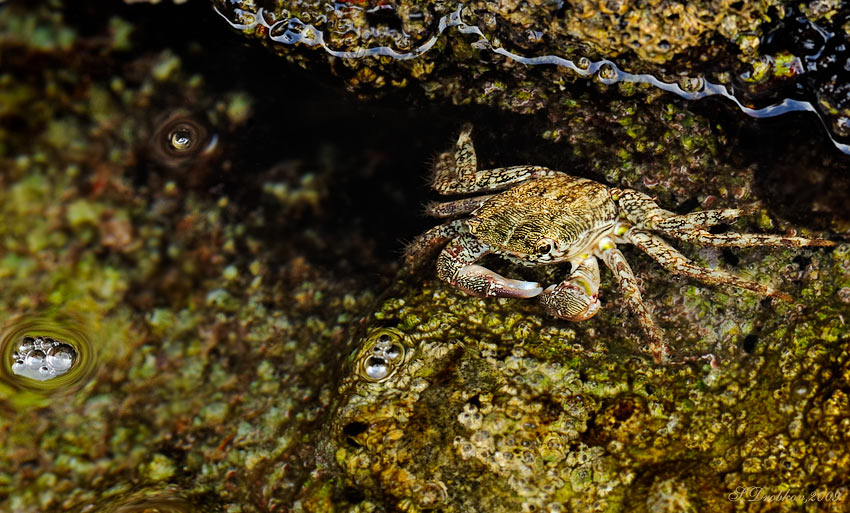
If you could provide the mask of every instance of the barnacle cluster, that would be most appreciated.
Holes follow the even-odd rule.
[[[762,3],[715,0],[708,2],[659,2],[643,0],[618,0],[612,1],[568,0],[564,8],[563,26],[557,26],[562,31],[584,42],[603,55],[613,56],[629,52],[648,62],[662,63],[702,45],[712,36],[719,36],[731,42],[744,41],[743,36],[756,30],[763,22],[770,7],[781,8],[781,2],[771,1]]]
[[[474,2],[465,4],[468,21],[482,29],[490,39],[504,39],[523,48],[545,48],[553,43],[574,48],[576,44],[591,48],[600,56],[612,57],[629,52],[648,62],[661,63],[700,45],[715,34],[733,42],[742,41],[742,36],[753,32],[766,20],[769,7],[782,9],[780,2],[744,3],[721,0],[698,4],[625,0],[609,1],[573,0],[562,3],[550,2]],[[307,3],[296,0],[274,3],[251,0],[232,2],[213,0],[216,8],[236,26],[243,26],[254,35],[288,43],[296,41],[306,25],[323,32],[321,39],[332,50],[354,51],[383,46],[392,48],[400,53],[409,52],[435,35],[436,21],[454,7],[433,3],[418,3],[406,0],[391,5],[380,2]],[[274,26],[271,31],[262,31],[261,26]],[[293,22],[274,25],[281,20]],[[260,18],[260,28],[253,24]],[[290,37],[282,37],[288,31]]]

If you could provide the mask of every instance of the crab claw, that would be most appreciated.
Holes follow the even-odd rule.
[[[531,298],[539,295],[543,290],[539,283],[516,280],[504,277],[482,266],[476,265],[467,265],[460,269],[452,282],[467,292],[476,296],[491,297],[524,298]]]
[[[552,285],[546,288],[540,295],[540,302],[548,313],[553,316],[571,321],[581,321],[591,318],[599,311],[601,304],[598,298],[598,293],[588,294],[587,288],[570,281],[566,281],[556,285]]]
[[[553,316],[572,321],[582,321],[593,317],[599,310],[601,305],[598,298],[599,282],[599,271],[597,259],[592,256],[578,263],[567,279],[558,284],[547,287],[540,296],[540,300],[546,311]]]

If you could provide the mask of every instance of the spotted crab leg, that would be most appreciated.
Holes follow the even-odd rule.
[[[742,209],[718,209],[679,215],[661,208],[646,194],[630,189],[612,189],[612,194],[630,221],[639,227],[660,231],[678,239],[694,243],[722,247],[778,246],[785,247],[820,246],[835,246],[834,242],[822,239],[812,239],[771,234],[727,233],[713,234],[703,228],[733,221],[739,217],[753,212],[757,208],[753,205]]]
[[[757,246],[790,247],[818,246],[823,247],[835,246],[834,242],[823,239],[811,239],[800,237],[789,237],[771,234],[755,234],[730,232],[719,234],[713,234],[708,231],[699,229],[678,231],[670,230],[666,232],[671,236],[681,240],[697,244],[704,244],[719,247],[750,247]]]
[[[450,240],[462,233],[463,229],[463,224],[462,220],[454,220],[434,227],[416,237],[412,242],[408,244],[405,250],[405,260],[408,266],[415,268],[428,259],[433,252],[444,245]]]
[[[758,207],[755,203],[742,208],[706,210],[687,214],[677,214],[662,208],[649,196],[641,192],[629,189],[612,189],[611,192],[622,208],[629,220],[640,227],[663,231],[670,231],[694,229],[708,227],[733,222],[742,216],[756,212]]]
[[[435,163],[431,186],[437,192],[444,195],[474,193],[496,191],[503,189],[513,184],[533,178],[557,174],[558,172],[544,167],[536,166],[517,166],[485,170],[477,170],[477,158],[471,137],[472,125],[467,123],[462,129],[456,144],[455,153],[442,153]]]
[[[599,311],[600,305],[598,294],[600,278],[598,262],[595,256],[590,256],[574,267],[567,278],[559,284],[549,286],[540,294],[539,299],[545,310],[552,316],[572,321],[581,321],[591,318]]]
[[[522,281],[506,278],[486,268],[474,263],[491,252],[488,247],[471,235],[463,234],[456,238],[442,251],[437,260],[437,273],[440,278],[472,295],[482,297],[497,297],[528,298],[538,296],[542,291],[539,283]]]
[[[636,246],[655,260],[670,272],[694,278],[708,284],[725,284],[753,291],[761,295],[775,297],[789,302],[793,301],[791,296],[772,287],[742,278],[738,276],[721,270],[704,268],[695,264],[658,236],[646,231],[631,227],[622,238]]]
[[[604,262],[614,275],[618,283],[620,290],[628,308],[636,317],[648,340],[648,348],[656,363],[659,364],[667,360],[670,352],[668,347],[664,341],[663,333],[655,324],[649,311],[642,299],[636,278],[624,256],[615,246],[613,242],[607,241],[600,244],[599,253]]]
[[[478,196],[447,202],[433,202],[426,206],[426,214],[433,217],[442,218],[448,218],[470,213],[494,196],[492,195],[486,195],[482,196]]]

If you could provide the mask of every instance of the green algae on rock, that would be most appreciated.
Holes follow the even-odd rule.
[[[72,394],[24,396],[18,390],[0,391],[0,510],[20,513],[104,511],[259,512],[291,504],[317,464],[309,439],[330,398],[332,378],[342,359],[343,327],[373,299],[370,291],[358,289],[344,278],[328,275],[300,252],[316,246],[312,235],[301,235],[305,209],[319,220],[328,195],[321,188],[338,164],[329,157],[321,164],[293,160],[288,167],[314,176],[311,182],[277,172],[238,177],[252,200],[242,205],[218,186],[228,175],[228,135],[248,119],[252,97],[243,91],[210,87],[200,75],[189,72],[186,56],[170,50],[133,47],[132,22],[109,16],[78,34],[63,17],[69,13],[55,3],[24,7],[18,4],[0,5],[0,50],[3,54],[3,94],[16,95],[0,115],[0,317],[6,324],[16,317],[49,311],[86,316],[82,325],[98,355],[96,370]],[[186,112],[220,136],[219,155],[204,155],[170,166],[150,154],[160,113]],[[350,255],[365,251],[358,233],[337,241]],[[262,196],[266,181],[288,186],[293,195]],[[38,27],[39,40],[28,39],[28,28]],[[261,234],[272,227],[276,236],[262,242]]]

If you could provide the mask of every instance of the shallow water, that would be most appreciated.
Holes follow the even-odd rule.
[[[445,49],[443,35],[467,37],[451,51],[485,50],[489,59],[507,57],[527,82],[563,73],[602,77],[563,83],[563,96],[528,101],[552,106],[524,112],[518,103],[474,104],[457,91],[452,101],[414,87],[352,93],[341,86],[348,52],[331,48],[307,24],[278,35],[276,21],[253,15],[274,40],[304,52],[331,52],[333,65],[288,54],[293,63],[237,35],[232,17],[202,2],[154,5],[0,2],[0,404],[0,510],[17,512],[504,511],[588,511],[727,511],[759,489],[818,492],[815,511],[841,511],[847,505],[847,398],[850,393],[850,252],[845,242],[850,229],[847,146],[823,126],[809,97],[756,105],[703,78],[675,83],[628,70],[618,59],[572,60],[482,43],[482,30],[448,13],[418,50],[369,50],[357,59],[408,59]],[[685,365],[655,366],[610,274],[602,276],[602,312],[588,321],[573,324],[546,316],[535,301],[471,298],[437,280],[430,264],[412,274],[402,269],[404,246],[436,222],[424,215],[432,164],[452,146],[465,122],[471,122],[480,168],[528,164],[547,166],[614,186],[639,188],[676,213],[759,202],[757,213],[717,228],[715,232],[767,232],[829,238],[838,248],[719,249],[676,243],[703,266],[724,268],[779,287],[797,301],[790,304],[675,277],[631,247],[624,250],[656,319]],[[493,258],[485,264],[524,279],[557,281],[557,269],[522,269]],[[483,70],[494,98],[511,77]],[[782,511],[801,506],[794,498],[776,502]]]

